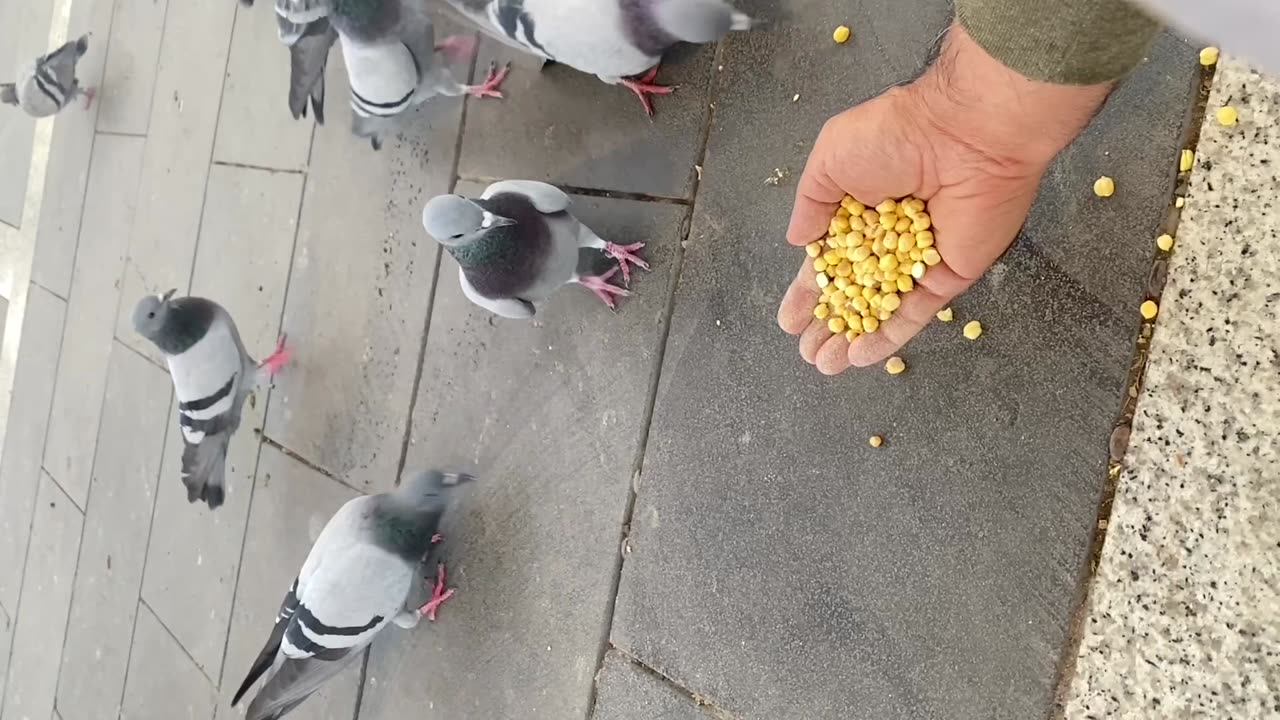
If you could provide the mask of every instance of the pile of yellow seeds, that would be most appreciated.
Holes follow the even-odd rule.
[[[850,343],[861,334],[875,332],[901,305],[903,295],[911,291],[929,268],[943,261],[934,244],[931,220],[923,200],[912,197],[886,200],[872,209],[846,195],[829,226],[827,237],[806,246],[821,296],[813,316],[826,320],[832,334],[843,334]]]

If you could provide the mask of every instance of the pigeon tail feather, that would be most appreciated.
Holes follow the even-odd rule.
[[[188,501],[192,503],[199,501],[205,501],[212,511],[222,505],[225,499],[225,463],[230,437],[230,433],[222,433],[214,436],[207,436],[198,443],[185,443],[182,462],[182,480],[188,491]]]

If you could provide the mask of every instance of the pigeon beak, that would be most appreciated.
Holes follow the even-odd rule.
[[[489,212],[484,212],[481,228],[485,229],[489,229],[506,226],[515,225],[517,222],[511,219],[493,214]]]
[[[176,288],[166,291],[161,297],[161,302],[166,302],[176,293],[177,289]]]

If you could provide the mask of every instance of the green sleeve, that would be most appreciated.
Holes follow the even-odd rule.
[[[1156,21],[1135,7],[1121,0],[956,0],[957,19],[977,44],[1006,66],[1031,79],[1062,84],[1085,85],[1102,83],[1120,78],[1140,62],[1160,28]]]

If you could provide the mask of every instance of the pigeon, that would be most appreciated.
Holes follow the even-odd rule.
[[[649,95],[670,93],[676,88],[654,84],[663,55],[678,42],[703,43],[720,41],[730,32],[750,30],[754,21],[724,0],[448,0],[451,6],[499,41],[547,60],[563,64],[597,76],[606,83],[626,86],[638,96],[650,118],[655,114]]]
[[[445,62],[469,58],[475,44],[474,38],[450,37],[435,45],[434,27],[425,10],[424,0],[274,0],[279,39],[290,49],[291,67],[289,106],[294,118],[304,117],[309,102],[319,125],[324,122],[324,75],[329,52],[335,41],[340,44],[346,64],[353,115],[353,135],[368,139],[375,150],[381,148],[381,136],[393,130],[395,119],[413,107],[433,97],[464,95],[501,98],[500,86],[510,69],[492,66],[484,83],[476,86],[464,86],[452,75]],[[248,7],[254,0],[240,0]]]
[[[272,378],[291,356],[282,335],[273,354],[258,364],[246,353],[232,318],[224,308],[211,300],[197,297],[173,298],[175,289],[162,294],[143,297],[133,312],[133,324],[136,331],[155,345],[164,355],[173,381],[178,404],[178,418],[184,445],[180,478],[188,490],[188,502],[205,501],[211,510],[223,505],[225,497],[225,463],[230,439],[240,424],[242,405],[259,380]]]
[[[629,263],[648,270],[648,263],[634,254],[646,244],[617,245],[602,239],[570,213],[571,199],[563,191],[546,183],[523,180],[504,180],[491,185],[475,201],[455,195],[442,195],[432,198],[423,209],[423,226],[457,261],[460,267],[460,283],[465,296],[476,305],[505,318],[526,319],[535,315],[534,303],[548,298],[558,287],[576,282],[592,290],[611,310],[615,308],[614,296],[627,296],[629,291],[608,282],[620,269],[626,281],[630,279]],[[620,265],[601,275],[583,275],[578,272],[579,248],[594,248],[619,261]]]
[[[407,630],[416,626],[423,615],[433,620],[435,612],[454,592],[445,589],[442,563],[429,601],[419,608],[405,609],[421,567],[439,537],[437,532],[452,490],[473,478],[467,475],[431,471],[418,473],[392,492],[355,498],[342,506],[321,531],[295,580],[286,593],[270,635],[232,700],[234,706],[261,677],[268,678],[247,708],[246,720],[275,720],[285,715],[345,668],[391,623]]]
[[[84,108],[89,110],[95,95],[94,88],[80,88],[75,73],[77,62],[87,52],[89,35],[85,34],[74,41],[66,43],[56,50],[37,59],[24,70],[17,82],[0,84],[0,100],[6,104],[18,106],[31,117],[39,118],[54,115],[77,97],[85,97]]]

